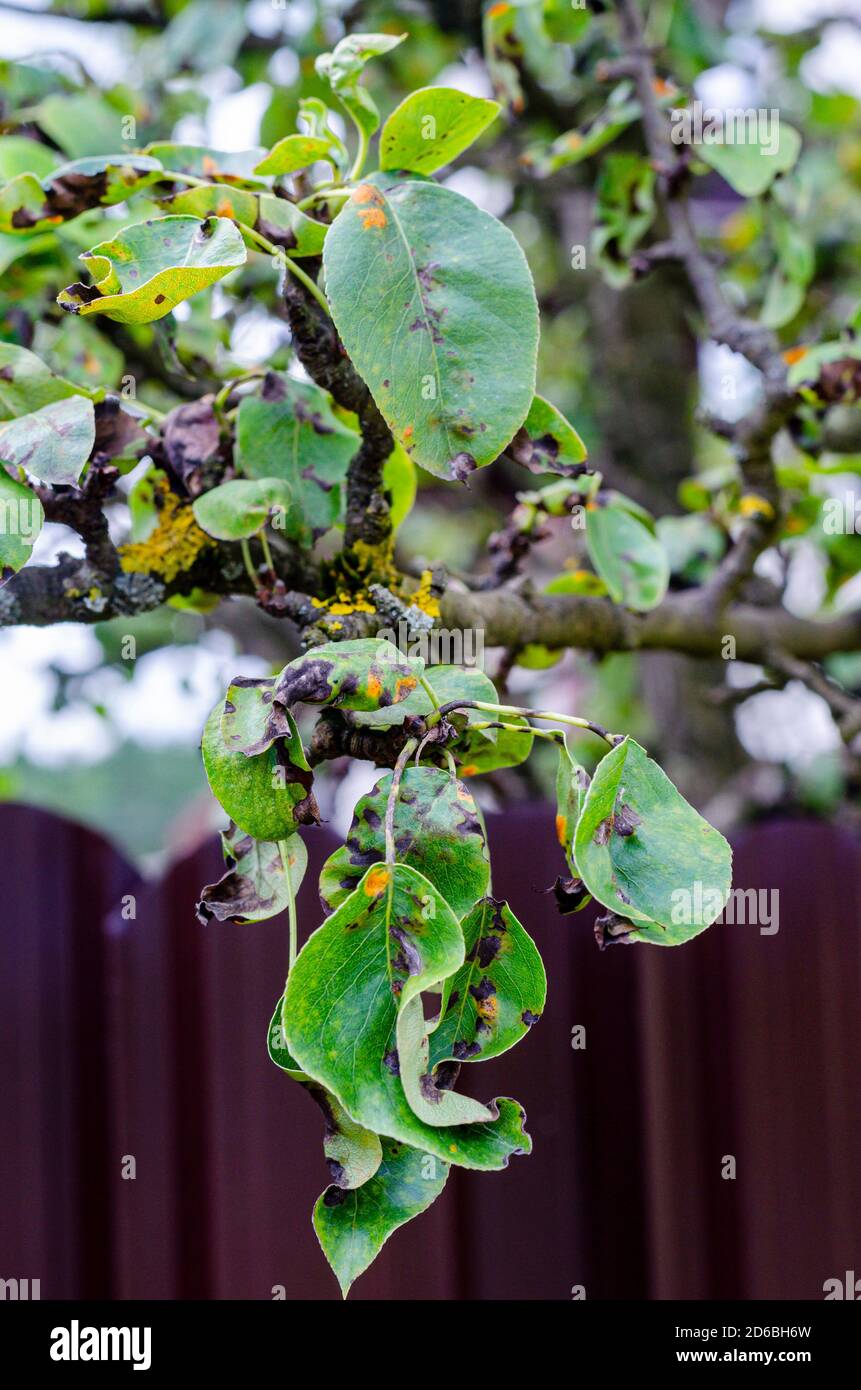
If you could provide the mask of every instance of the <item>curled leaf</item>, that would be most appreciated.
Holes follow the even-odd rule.
[[[125,152],[114,155],[90,156],[62,165],[39,179],[29,172],[21,174],[0,190],[0,231],[7,233],[39,231],[78,216],[92,207],[115,205],[161,177],[162,167],[158,159],[138,152]]]
[[[422,658],[404,656],[392,645],[386,641],[369,638],[327,644],[313,648],[287,665],[279,676],[274,699],[288,708],[299,702],[329,705],[352,710],[369,710],[401,703],[415,690],[424,669]]]
[[[209,716],[203,733],[202,752],[205,771],[212,791],[229,817],[241,829],[256,839],[267,841],[279,841],[292,835],[299,825],[319,823],[319,814],[312,790],[313,775],[305,757],[298,731],[291,724],[291,737],[277,740],[266,752],[253,757],[231,750],[225,743],[221,730],[223,703],[219,701]]]
[[[561,412],[543,397],[536,395],[525,420],[506,450],[515,461],[535,473],[554,473],[569,477],[577,477],[585,471],[584,462],[587,456],[586,447],[575,429]]]
[[[291,891],[294,898],[301,884],[307,865],[307,852],[300,836],[294,833],[283,842],[284,849],[277,843],[258,841],[232,825],[221,837],[227,871],[218,882],[203,889],[197,907],[197,918],[204,924],[213,919],[242,925],[267,919],[280,913],[288,907]]]

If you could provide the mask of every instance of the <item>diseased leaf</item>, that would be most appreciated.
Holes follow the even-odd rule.
[[[444,981],[439,1024],[430,1037],[430,1063],[434,1072],[447,1058],[459,1062],[478,1061],[501,1054],[521,1039],[536,1023],[543,1012],[546,995],[546,974],[535,944],[505,902],[488,896],[478,901],[462,923],[465,945],[465,961],[460,970]]]
[[[397,1228],[424,1212],[440,1194],[448,1176],[448,1166],[439,1160],[406,1145],[384,1138],[382,1142],[382,1161],[375,1175],[362,1186],[345,1193],[336,1185],[322,1194],[315,1206],[313,1221],[322,1249],[337,1278],[345,1298],[354,1281],[374,1260],[385,1242]]]
[[[237,540],[255,535],[273,517],[279,522],[279,530],[291,506],[291,494],[289,486],[278,478],[264,478],[256,480],[230,480],[204,493],[193,502],[193,511],[199,526],[213,538],[225,540]]]
[[[777,176],[789,171],[795,164],[801,151],[802,140],[799,132],[785,121],[771,121],[768,139],[761,136],[758,124],[755,132],[746,126],[743,140],[726,143],[699,141],[692,148],[696,156],[718,172],[735,191],[747,198],[762,195]]]
[[[299,702],[328,705],[353,710],[369,710],[402,702],[415,690],[424,669],[424,663],[420,657],[406,657],[387,641],[370,638],[326,644],[313,648],[287,665],[279,677],[275,692],[275,701],[288,708]]]
[[[280,140],[255,168],[254,173],[259,174],[277,176],[285,176],[306,168],[318,161],[329,160],[334,164],[331,151],[331,143],[327,138],[307,136],[300,134],[291,134]]]
[[[159,203],[167,215],[189,215],[201,219],[213,216],[239,220],[254,227],[258,215],[259,199],[256,193],[226,183],[215,183],[207,185],[184,187],[166,199],[159,198]]]
[[[590,782],[587,772],[572,756],[567,746],[565,739],[560,741],[556,785],[556,797],[557,803],[556,824],[557,838],[565,856],[570,872],[576,876],[578,872],[573,850],[574,837]]]
[[[246,151],[219,151],[209,147],[168,142],[154,142],[147,146],[146,153],[158,159],[166,171],[179,172],[205,178],[215,182],[265,189],[271,181],[255,175],[254,170],[265,154],[265,150],[256,147]]]
[[[79,388],[72,383],[58,376],[35,354],[13,343],[0,342],[0,420],[11,419],[40,409],[44,406],[79,394]]]
[[[259,232],[287,252],[288,256],[299,258],[320,255],[329,229],[327,224],[317,221],[307,215],[292,202],[267,194],[260,194],[258,201],[258,216],[254,224]]]
[[[425,1020],[421,997],[414,997],[404,1004],[398,1015],[396,1030],[396,1045],[400,1078],[411,1110],[425,1124],[438,1128],[493,1122],[497,1116],[497,1110],[451,1089],[451,1074],[445,1073],[438,1078],[431,1074],[428,1027]]]
[[[410,93],[385,121],[380,138],[380,167],[384,170],[403,170],[427,175],[450,163],[474,142],[496,117],[501,109],[498,103],[448,87],[426,87]]]
[[[575,429],[557,408],[540,396],[535,395],[525,420],[506,450],[516,462],[538,474],[553,473],[576,478],[585,471],[583,465],[587,455],[586,447]]]
[[[359,84],[363,69],[371,58],[385,54],[402,42],[407,35],[373,34],[354,33],[340,40],[333,51],[319,56],[315,63],[316,72],[328,81],[333,91],[356,124],[366,137],[372,135],[378,128],[380,121],[379,111],[368,90]]]
[[[221,721],[221,732],[226,747],[252,757],[267,751],[277,739],[292,737],[295,725],[289,712],[274,699],[275,680],[271,678],[256,678],[236,677],[228,688]]]
[[[357,436],[335,417],[328,395],[314,384],[299,382],[282,374],[270,372],[264,380],[261,396],[245,396],[240,404],[237,425],[237,465],[246,477],[281,477],[290,487],[295,504],[284,517],[284,537],[308,547],[342,518],[343,496],[348,464],[358,448]]]
[[[588,791],[575,834],[574,855],[580,875],[596,900],[634,925],[629,939],[674,946],[699,933],[721,914],[731,888],[731,850],[724,837],[693,809],[659,767],[633,739],[627,737],[601,760]]]
[[[197,917],[204,925],[211,920],[228,921],[241,925],[268,919],[286,910],[289,902],[291,884],[294,900],[303,879],[307,864],[307,852],[300,835],[294,834],[284,841],[284,851],[278,843],[258,841],[232,825],[221,836],[227,871],[218,882],[203,889],[197,907]]]
[[[281,739],[255,758],[230,750],[225,744],[221,731],[223,703],[219,701],[209,716],[203,733],[202,752],[204,766],[211,790],[227,814],[241,830],[259,840],[278,841],[293,835],[299,825],[319,823],[319,813],[311,788],[313,777],[304,755],[298,731],[292,726],[290,739]]]
[[[30,173],[22,173],[0,191],[0,231],[9,233],[38,231],[76,217],[91,208],[119,203],[140,189],[161,178],[161,164],[156,158],[136,152],[126,152],[120,154],[91,156],[64,164],[47,174],[40,180]]]
[[[89,263],[95,282],[92,286],[77,284],[64,289],[56,299],[62,309],[75,314],[87,315],[100,312],[119,322],[133,324],[146,323],[161,319],[179,303],[219,280],[246,261],[246,248],[239,231],[230,220],[213,217],[202,220],[186,216],[167,216],[128,226],[112,240],[102,243],[80,257]]]
[[[46,484],[76,484],[94,446],[95,438],[95,422],[93,401],[81,395],[74,395],[50,403],[31,413],[0,423],[0,459],[25,470]]]
[[[524,161],[541,177],[546,177],[564,168],[578,164],[595,154],[612,142],[641,115],[640,103],[632,96],[632,84],[626,81],[618,85],[611,93],[604,108],[584,130],[570,130],[561,134],[547,147],[532,147],[524,157]]]
[[[394,436],[416,463],[439,477],[464,481],[473,470],[494,461],[524,421],[534,394],[538,325],[535,295],[526,259],[510,231],[461,195],[430,182],[399,181],[380,173],[358,186],[330,229],[323,251],[327,294],[338,331],[354,365],[368,385]]]
[[[307,1090],[323,1112],[325,1126],[324,1151],[336,1191],[352,1190],[367,1182],[379,1168],[382,1158],[382,1147],[378,1136],[354,1122],[334,1097],[298,1067],[287,1046],[282,1022],[283,1002],[282,998],[277,1005],[269,1027],[268,1050],[272,1061]],[[335,1205],[335,1199],[330,1197],[330,1205]]]
[[[498,1119],[438,1128],[423,1123],[410,1108],[399,1073],[396,1031],[398,1015],[413,1000],[461,967],[464,956],[463,936],[455,915],[430,882],[407,865],[371,866],[355,891],[306,942],[289,975],[283,1021],[290,1050],[303,1069],[332,1091],[355,1120],[376,1132],[422,1149],[446,1162],[472,1168],[495,1169],[505,1167],[512,1153],[529,1151],[530,1141],[523,1131],[523,1110],[507,1098],[492,1103]]]
[[[432,883],[458,917],[463,915],[487,889],[489,878],[489,859],[484,832],[472,795],[447,770],[408,766],[404,771],[394,812],[393,829],[398,860],[416,869]],[[384,823],[392,773],[382,775],[374,789],[357,802],[346,842],[334,852],[324,864],[320,879],[320,894],[324,907],[332,912],[355,888],[369,866],[385,861]]]
[[[590,558],[613,600],[636,611],[647,611],[657,606],[665,596],[669,581],[669,563],[663,547],[657,538],[632,511],[628,503],[596,501],[588,503],[586,509],[586,543]]]
[[[0,460],[0,586],[21,569],[31,557],[32,548],[42,529],[44,521],[44,511],[41,503],[28,486],[10,476]]]

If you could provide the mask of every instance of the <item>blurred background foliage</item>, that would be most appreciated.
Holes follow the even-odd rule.
[[[574,421],[604,478],[655,513],[677,588],[702,581],[720,556],[740,487],[731,447],[701,425],[702,413],[737,418],[757,395],[757,372],[733,353],[702,340],[688,289],[670,266],[638,278],[636,253],[650,229],[658,237],[648,167],[627,84],[608,78],[617,24],[611,6],[535,0],[486,7],[473,2],[294,0],[72,0],[53,4],[0,3],[0,182],[29,167],[35,140],[44,173],[69,159],[168,138],[230,151],[269,146],[295,129],[300,99],[325,94],[313,60],[351,30],[408,33],[409,40],[369,67],[366,79],[384,117],[412,89],[437,82],[502,100],[504,115],[442,178],[507,223],[523,246],[535,279],[543,319],[538,387]],[[800,159],[761,196],[745,198],[719,172],[695,165],[693,213],[735,308],[770,325],[803,375],[799,345],[838,342],[851,355],[861,318],[861,30],[855,0],[652,0],[647,24],[669,95],[686,88],[711,107],[772,107],[804,137]],[[137,858],[156,864],[208,831],[213,815],[196,750],[201,722],[227,678],[277,668],[294,653],[289,629],[237,599],[203,614],[163,610],[93,627],[0,631],[0,796],[48,805],[100,827]],[[762,675],[757,669],[659,654],[594,657],[580,652],[510,666],[502,652],[489,652],[490,675],[504,665],[510,697],[587,714],[641,737],[705,814],[726,828],[745,816],[789,807],[836,815],[850,792],[828,706],[798,683],[742,698]],[[53,297],[76,273],[76,257],[129,220],[123,206],[90,212],[49,234],[0,235],[0,338],[33,348],[57,371],[80,383],[122,389],[131,377],[141,398],[164,410],[201,394],[231,374],[291,365],[289,337],[272,268],[260,257],[158,323],[139,327],[62,317]],[[758,562],[761,581],[781,589],[788,608],[811,617],[860,602],[861,535],[829,535],[823,525],[823,502],[861,489],[861,384],[835,402],[812,390],[802,428],[779,439],[781,479],[791,502],[783,539]],[[459,575],[486,569],[488,545],[526,484],[523,472],[503,463],[478,475],[467,493],[426,476],[399,533],[399,560],[412,572],[440,563]],[[532,582],[539,586],[582,567],[582,538],[560,517],[533,551]],[[552,768],[539,759],[489,779],[483,794],[490,806],[545,792]],[[343,821],[371,770],[333,766],[324,773],[323,813]],[[46,526],[36,560],[80,544],[64,527]],[[842,656],[833,668],[852,690],[861,690],[861,658]],[[129,524],[120,506],[110,520],[120,536]],[[123,638],[136,637],[136,660],[125,659]],[[138,198],[134,220],[149,214]]]

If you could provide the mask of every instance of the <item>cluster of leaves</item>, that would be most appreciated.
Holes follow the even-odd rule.
[[[345,1294],[395,1229],[426,1209],[441,1192],[451,1165],[492,1172],[531,1148],[522,1106],[506,1096],[483,1104],[455,1090],[460,1066],[498,1056],[519,1041],[538,1021],[545,1005],[546,979],[538,949],[506,903],[492,896],[490,858],[482,815],[463,778],[523,760],[537,735],[559,743],[557,831],[572,876],[555,885],[562,910],[578,909],[592,896],[608,910],[598,927],[602,938],[676,945],[704,929],[722,909],[730,888],[730,851],[722,836],[698,816],[636,741],[607,735],[611,746],[591,782],[560,734],[534,729],[524,712],[499,705],[493,684],[480,670],[424,666],[422,659],[374,638],[318,646],[290,663],[272,680],[235,680],[208,719],[201,749],[210,786],[232,823],[222,839],[228,871],[203,891],[197,911],[202,921],[257,922],[288,910],[291,924],[290,975],[269,1027],[269,1053],[275,1064],[306,1088],[325,1112],[325,1151],[333,1181],[314,1206],[314,1229]],[[308,863],[299,828],[318,821],[312,774],[292,710],[302,703],[323,708],[322,718],[394,733],[400,748],[395,764],[357,804],[345,843],[323,864],[318,891],[327,918],[298,951],[295,898]],[[678,890],[688,893],[691,911],[678,912]],[[697,895],[694,886],[705,879],[710,892]]]

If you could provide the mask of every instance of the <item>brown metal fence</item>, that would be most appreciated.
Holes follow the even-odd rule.
[[[736,843],[735,884],[779,893],[779,932],[764,936],[755,925],[718,926],[682,949],[594,947],[591,912],[561,920],[544,890],[560,869],[548,807],[526,807],[490,819],[496,894],[508,897],[545,956],[551,988],[546,1016],[518,1049],[468,1074],[480,1095],[513,1094],[525,1103],[536,1150],[499,1175],[456,1173],[431,1211],[396,1236],[353,1293],[358,1298],[567,1299],[578,1284],[589,1298],[822,1298],[824,1281],[861,1267],[861,852],[850,834],[813,821],[772,822],[748,830]],[[0,824],[5,866],[0,935],[0,1279],[41,1279],[41,1297],[269,1298],[279,1285],[290,1299],[339,1297],[310,1228],[310,1206],[326,1182],[317,1110],[265,1059],[265,1029],[284,978],[286,929],[282,920],[243,928],[196,923],[192,908],[198,888],[220,871],[215,844],[178,863],[159,883],[143,883],[105,842],[69,822],[30,808],[2,806]],[[333,842],[325,829],[308,837],[312,866],[299,900],[304,930],[317,926],[316,873]],[[135,895],[135,919],[121,915],[123,894]],[[577,1025],[585,1027],[585,1049],[570,1046]]]

